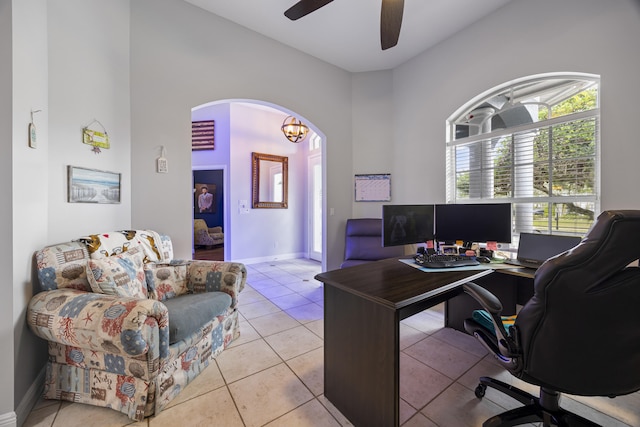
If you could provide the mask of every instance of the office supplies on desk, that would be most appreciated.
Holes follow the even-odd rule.
[[[505,263],[513,265],[537,269],[542,263],[548,259],[574,247],[581,241],[581,237],[542,234],[538,233],[529,233],[521,232],[516,259],[506,260]]]

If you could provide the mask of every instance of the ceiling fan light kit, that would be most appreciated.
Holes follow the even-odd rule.
[[[404,0],[382,0],[380,27],[381,49],[385,50],[395,46],[398,42],[402,21],[404,5]],[[284,15],[291,20],[297,20],[307,15],[332,2],[334,0],[301,0],[285,11]]]

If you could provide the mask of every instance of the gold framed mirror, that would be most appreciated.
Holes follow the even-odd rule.
[[[252,152],[252,204],[253,208],[288,208],[288,157]]]

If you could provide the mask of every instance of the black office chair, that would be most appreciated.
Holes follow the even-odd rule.
[[[540,386],[540,396],[536,397],[503,382],[483,376],[476,390],[476,397],[483,398],[487,387],[496,388],[526,405],[489,418],[482,426],[511,426],[531,422],[541,422],[546,426],[598,426],[594,422],[560,408],[559,403],[561,393],[585,396],[620,396],[640,390],[640,268],[627,266],[640,257],[640,211],[621,210],[602,212],[584,239],[574,248],[548,260],[536,271],[534,282],[534,296],[523,306],[508,334],[501,320],[502,305],[496,297],[478,285],[471,283],[464,285],[465,292],[475,298],[491,316],[495,332],[471,318],[465,321],[465,329],[482,343],[510,373],[526,382]]]

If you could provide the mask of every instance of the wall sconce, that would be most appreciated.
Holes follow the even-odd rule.
[[[298,143],[305,139],[308,132],[309,128],[298,119],[292,116],[287,116],[283,122],[281,129],[288,140],[294,143]]]

